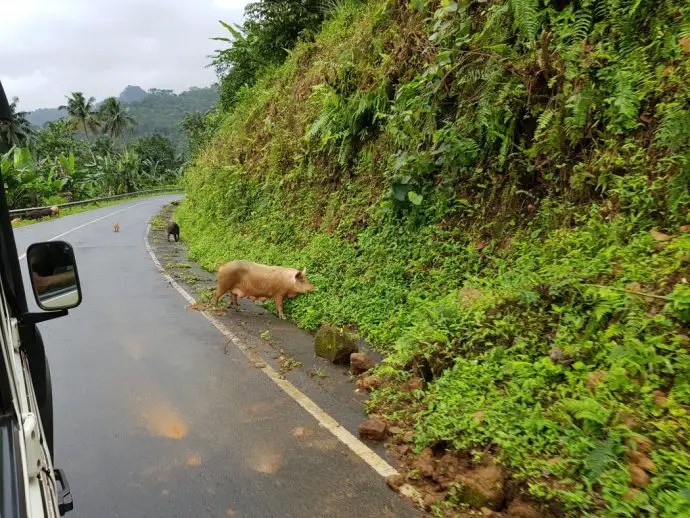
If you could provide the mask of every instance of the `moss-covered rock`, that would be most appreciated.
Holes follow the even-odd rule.
[[[356,343],[355,337],[330,325],[324,325],[318,331],[315,338],[315,354],[320,357],[326,359],[335,364],[343,364],[348,363],[351,354],[358,351]]]

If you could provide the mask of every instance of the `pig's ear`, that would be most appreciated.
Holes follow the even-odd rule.
[[[299,279],[303,278],[304,272],[302,271],[297,271],[295,274],[295,279]]]
[[[302,273],[304,277],[305,275],[306,277],[307,271],[306,267],[302,269]]]

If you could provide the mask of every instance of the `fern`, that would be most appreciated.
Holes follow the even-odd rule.
[[[515,26],[529,42],[533,42],[536,38],[540,27],[540,17],[538,9],[538,0],[509,0],[513,14]]]
[[[607,0],[595,0],[594,7],[593,11],[594,15],[597,20],[605,20],[609,18],[611,11],[609,6]]]
[[[571,114],[565,117],[564,124],[566,135],[572,142],[582,136],[582,132],[586,128],[589,118],[589,113],[593,98],[593,94],[590,88],[586,88],[572,95],[566,102],[566,110]]]
[[[592,8],[588,1],[581,6],[581,7],[576,13],[576,18],[572,30],[571,37],[573,41],[580,41],[586,38],[590,30],[592,24],[593,18]]]
[[[662,119],[655,133],[655,143],[659,146],[674,148],[684,148],[690,145],[690,112],[680,103],[674,102],[662,106],[660,110],[662,113]]]
[[[591,398],[584,398],[579,400],[571,399],[566,399],[561,402],[562,406],[577,419],[587,420],[602,425],[607,423],[612,412],[593,399]]]
[[[539,117],[537,122],[537,126],[534,137],[534,140],[540,140],[546,130],[550,125],[555,115],[555,111],[551,108],[547,108]]]
[[[591,483],[596,483],[608,468],[616,459],[616,455],[614,451],[616,443],[610,436],[604,441],[598,441],[584,460],[585,469],[587,470],[587,477]]]

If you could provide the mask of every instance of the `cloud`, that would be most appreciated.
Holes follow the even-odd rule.
[[[41,107],[54,107],[64,103],[65,96],[76,90],[100,99],[117,94],[128,84],[149,88],[165,88],[180,91],[192,86],[205,86],[216,81],[214,69],[205,67],[211,61],[208,57],[220,44],[209,39],[214,36],[226,36],[218,20],[240,24],[246,0],[81,0],[0,0],[0,19],[4,20],[0,35],[0,77],[8,97],[20,97],[20,109],[31,110]]]

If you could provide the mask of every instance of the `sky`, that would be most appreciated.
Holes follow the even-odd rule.
[[[215,36],[230,36],[217,20],[229,23],[240,23],[247,0],[0,0],[0,78],[8,98],[19,97],[19,110],[27,111],[66,104],[65,96],[76,90],[100,100],[109,96],[116,96],[128,85],[137,85],[145,89],[158,88],[181,91],[193,86],[207,86],[216,81],[215,70],[206,67],[214,50],[228,44],[210,40]]]

